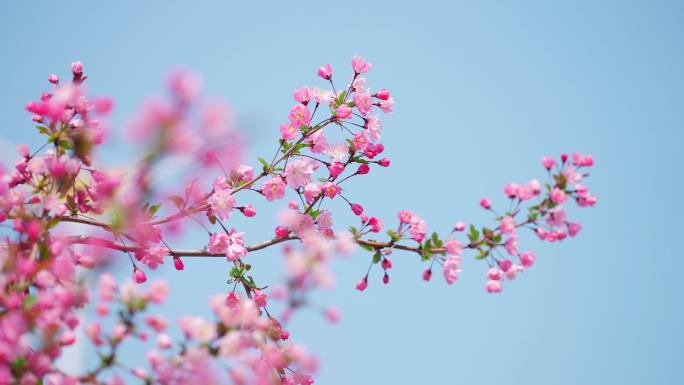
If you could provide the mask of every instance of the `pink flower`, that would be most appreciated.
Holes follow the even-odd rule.
[[[167,249],[160,247],[151,247],[140,251],[136,253],[136,258],[146,265],[152,269],[156,269],[157,266],[164,263],[164,259],[168,254]]]
[[[349,149],[346,143],[338,143],[329,146],[325,151],[335,162],[341,162],[349,153]]]
[[[261,291],[257,289],[253,289],[253,299],[257,306],[262,307],[266,306],[267,304],[267,295]]]
[[[314,165],[311,160],[305,159],[300,159],[292,161],[288,164],[285,170],[285,174],[287,182],[295,189],[305,186],[309,182],[314,171]]]
[[[317,75],[326,80],[330,80],[332,77],[332,69],[329,63],[317,69]]]
[[[320,185],[319,185],[315,183],[308,183],[304,188],[304,193],[307,203],[311,203],[320,195],[322,190]]]
[[[534,263],[536,258],[534,253],[530,251],[522,252],[519,256],[522,266],[526,267],[527,268],[531,267]]]
[[[377,115],[372,115],[367,117],[364,125],[368,134],[370,139],[374,141],[377,141],[381,139],[381,133],[383,126],[382,122]]]
[[[574,153],[573,156],[573,165],[577,167],[583,167],[581,166],[587,167],[592,166],[594,162],[592,156],[579,153]]]
[[[369,277],[365,276],[356,283],[356,289],[360,291],[364,291],[367,288],[368,284],[368,278]]]
[[[549,170],[554,166],[556,165],[556,161],[553,158],[546,156],[544,157],[543,157],[541,161],[544,167],[548,170]]]
[[[309,87],[305,86],[299,88],[294,91],[293,96],[296,101],[305,105],[307,105],[311,99],[312,97],[311,91]]]
[[[344,171],[345,167],[341,162],[337,161],[328,166],[328,169],[332,178],[336,178],[338,176]]]
[[[401,224],[408,224],[411,222],[413,214],[409,211],[407,210],[403,210],[398,213],[398,218]]]
[[[230,189],[220,183],[214,182],[214,193],[209,197],[208,202],[211,208],[212,213],[223,221],[228,219],[235,204],[235,199],[232,194]],[[224,179],[220,177],[217,179]]]
[[[332,228],[333,224],[333,220],[331,212],[327,210],[322,210],[319,214],[316,219],[317,226],[321,229],[328,229]]]
[[[451,240],[447,241],[445,246],[448,254],[449,254],[453,256],[458,256],[462,253],[463,245],[457,240]]]
[[[299,127],[303,125],[308,126],[310,122],[310,113],[309,108],[301,104],[298,104],[290,110],[289,116],[290,124],[295,127]]]
[[[370,95],[366,93],[355,93],[353,99],[355,103],[356,107],[363,116],[364,116],[371,112],[373,107],[373,103],[372,99]]]
[[[196,74],[190,71],[181,69],[172,72],[168,78],[168,86],[174,96],[184,103],[188,103],[197,99],[200,95],[202,91],[202,82],[200,77]]]
[[[482,207],[485,209],[490,209],[491,205],[491,202],[489,198],[482,198],[479,203],[481,207]]]
[[[567,197],[566,193],[562,190],[558,188],[554,188],[551,192],[550,196],[552,201],[557,204],[563,204],[567,201]]]
[[[83,65],[81,61],[76,61],[71,63],[71,69],[74,74],[82,74],[83,72]]]
[[[281,177],[276,176],[267,180],[262,186],[261,191],[268,201],[272,201],[274,200],[283,198],[285,194],[285,185],[283,182]]]
[[[518,195],[519,185],[515,183],[510,183],[504,186],[504,194],[510,198],[514,198]]]
[[[366,61],[362,58],[359,56],[354,56],[352,59],[352,66],[354,70],[357,75],[359,74],[368,72],[371,68],[372,64]]]
[[[225,298],[225,302],[228,307],[232,309],[236,309],[240,302],[240,299],[238,295],[234,292],[230,292]]]
[[[221,254],[225,254],[229,261],[235,261],[241,258],[247,254],[247,250],[244,246],[244,241],[243,239],[244,233],[238,232],[233,228],[228,234],[219,232],[212,234],[209,241],[208,250],[212,253]]]
[[[290,124],[282,124],[280,127],[281,137],[282,139],[287,140],[292,140],[296,138],[299,134],[299,128],[294,126]]]
[[[489,293],[499,293],[502,291],[503,287],[500,281],[496,280],[488,280],[486,284],[486,291]]]
[[[409,235],[417,242],[421,242],[424,238],[427,231],[427,224],[421,217],[414,213],[412,214],[409,231]]]
[[[394,99],[392,98],[387,99],[389,100],[384,100],[380,101],[379,105],[381,110],[386,113],[390,113],[393,112]]]
[[[345,104],[342,104],[337,108],[336,113],[336,117],[339,119],[347,119],[351,117],[353,112],[352,109]]]
[[[450,256],[444,261],[443,268],[443,274],[446,281],[449,285],[453,284],[458,278],[458,274],[461,273],[460,265],[461,257],[455,256]]]
[[[580,232],[582,228],[581,223],[577,223],[567,222],[567,226],[568,234],[572,237],[573,237]]]
[[[488,270],[487,275],[488,279],[496,281],[501,280],[502,276],[502,272],[500,269],[493,267],[492,267]]]
[[[323,186],[323,191],[324,195],[331,199],[333,198],[339,193],[340,189],[338,185],[332,182],[326,182]]]
[[[325,317],[328,319],[329,322],[334,323],[338,323],[341,317],[341,313],[339,309],[335,307],[329,307],[324,310]]]
[[[501,219],[501,220],[499,228],[503,234],[513,234],[515,231],[516,227],[515,220],[510,216],[506,216]]]

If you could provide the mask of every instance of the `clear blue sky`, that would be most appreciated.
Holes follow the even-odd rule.
[[[680,369],[684,364],[684,312],[681,297],[681,248],[677,244],[681,221],[682,153],[684,122],[684,5],[676,1],[575,1],[419,2],[421,7],[409,8],[398,2],[299,2],[295,5],[202,4],[162,1],[121,3],[65,2],[3,2],[0,6],[0,107],[3,119],[0,132],[3,142],[37,144],[35,130],[22,106],[46,87],[45,77],[52,72],[65,73],[71,60],[84,61],[92,93],[113,95],[117,101],[115,123],[130,115],[144,95],[161,92],[164,73],[171,67],[182,64],[202,72],[209,92],[231,101],[251,142],[250,157],[273,152],[273,139],[292,102],[290,94],[295,87],[314,82],[315,68],[327,62],[341,72],[354,54],[362,54],[375,64],[368,78],[371,86],[391,88],[397,101],[395,113],[385,121],[384,141],[394,167],[356,186],[366,206],[391,221],[399,208],[419,211],[434,229],[445,229],[457,220],[486,224],[488,217],[476,207],[480,196],[491,195],[500,205],[502,184],[541,176],[540,156],[576,150],[593,154],[597,164],[588,183],[600,200],[597,208],[572,213],[586,224],[582,235],[561,245],[543,245],[526,239],[540,257],[537,265],[498,296],[487,295],[483,289],[485,266],[468,260],[462,279],[450,288],[440,280],[427,285],[418,278],[422,267],[413,255],[396,255],[392,284],[382,288],[378,278],[363,295],[353,289],[354,282],[364,272],[368,256],[360,254],[337,264],[340,282],[336,291],[321,293],[317,301],[337,303],[343,310],[343,323],[331,328],[315,311],[299,314],[292,329],[293,338],[304,342],[323,359],[318,383],[325,384],[630,384],[671,384],[680,382]],[[167,309],[173,315],[206,311],[205,295],[226,290],[222,261],[188,262],[186,273],[161,270],[179,288]],[[278,277],[281,262],[276,249],[253,256],[256,268],[262,278]],[[270,235],[273,224],[268,208],[261,210],[259,225],[246,225],[252,241]],[[104,156],[119,162],[114,150]]]

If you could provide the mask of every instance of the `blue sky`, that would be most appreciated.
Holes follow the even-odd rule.
[[[291,328],[293,337],[307,344],[323,361],[318,383],[607,384],[676,383],[684,361],[678,229],[681,216],[681,155],[676,152],[683,142],[684,37],[684,6],[678,1],[422,2],[416,8],[393,2],[343,3],[299,2],[295,5],[158,2],[103,4],[88,2],[47,2],[43,4],[8,2],[0,3],[0,103],[3,119],[0,130],[2,159],[15,142],[36,145],[38,137],[22,106],[46,88],[45,77],[52,72],[65,73],[73,59],[84,61],[92,93],[112,95],[117,101],[114,123],[121,123],[147,94],[161,93],[165,71],[180,64],[202,72],[208,93],[230,100],[250,141],[250,159],[272,152],[277,128],[292,104],[291,91],[300,85],[315,83],[315,68],[329,62],[338,71],[346,70],[352,54],[361,54],[375,64],[367,79],[374,88],[387,87],[396,95],[396,112],[385,120],[384,143],[394,166],[349,188],[375,213],[391,220],[399,209],[413,209],[427,219],[432,229],[446,229],[457,220],[485,224],[491,219],[476,204],[486,194],[503,205],[502,184],[543,176],[539,157],[572,150],[593,154],[597,163],[588,184],[600,201],[595,209],[571,212],[586,225],[579,237],[560,245],[542,245],[528,238],[523,240],[540,256],[537,265],[495,297],[483,292],[485,265],[467,260],[463,278],[450,288],[439,279],[427,285],[418,278],[422,267],[413,255],[396,255],[391,285],[382,288],[378,279],[361,295],[352,286],[365,270],[369,256],[360,253],[337,264],[338,289],[316,295],[318,303],[334,302],[343,309],[343,323],[331,328],[315,311],[300,313]],[[205,296],[225,290],[225,274],[218,260],[188,262],[186,272],[160,271],[178,288],[167,310],[174,315],[206,312]],[[282,265],[276,248],[254,256],[254,266],[264,279],[278,277]],[[271,235],[273,209],[263,208],[259,224],[245,224],[253,241]],[[111,163],[122,162],[120,146],[102,155]]]

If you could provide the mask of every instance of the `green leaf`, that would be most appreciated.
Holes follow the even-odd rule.
[[[36,127],[41,134],[49,135],[51,134],[50,129],[44,126],[39,126],[41,125],[37,126]]]
[[[59,146],[65,149],[69,150],[73,149],[73,144],[70,140],[66,139],[63,139],[59,141]]]
[[[387,233],[391,238],[394,242],[396,242],[400,240],[400,236],[394,231],[392,230],[388,230]]]
[[[349,227],[351,233],[355,236],[358,234],[358,231],[356,227],[352,226],[350,226],[350,229]]]
[[[149,213],[153,216],[155,215],[161,206],[161,203],[155,205],[153,205],[149,207]]]
[[[479,250],[478,254],[474,257],[479,260],[486,258],[489,254],[489,250]]]
[[[380,252],[376,252],[373,256],[373,263],[376,264],[380,262],[382,257],[381,256]]]
[[[360,242],[359,246],[365,250],[368,251],[374,251],[374,248],[368,245],[365,244],[361,244]]]
[[[37,301],[37,297],[35,295],[31,294],[27,295],[24,300],[22,305],[24,310],[28,310],[32,308],[35,305]]]
[[[475,228],[475,226],[471,224],[469,228],[469,232],[468,236],[472,243],[478,240],[480,235],[479,231]]]
[[[262,164],[264,173],[265,172],[268,172],[270,167],[270,164],[264,159],[260,157],[258,157],[258,161]]]

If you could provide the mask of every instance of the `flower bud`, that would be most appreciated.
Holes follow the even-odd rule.
[[[370,169],[369,165],[364,163],[358,167],[357,174],[363,175],[368,174],[368,173]]]
[[[388,100],[390,97],[390,91],[386,89],[380,89],[374,96],[377,98],[383,100]]]
[[[144,283],[147,279],[146,275],[143,270],[140,269],[136,267],[135,266],[133,278],[136,283],[140,284]]]
[[[332,69],[329,63],[319,68],[317,72],[318,76],[326,80],[331,80],[332,76]]]
[[[351,203],[351,208],[354,214],[357,215],[357,216],[362,214],[364,210],[362,206],[360,204],[356,203],[352,204]]]
[[[177,256],[174,256],[173,258],[174,268],[177,270],[183,270],[184,268],[184,264],[182,260]]]

